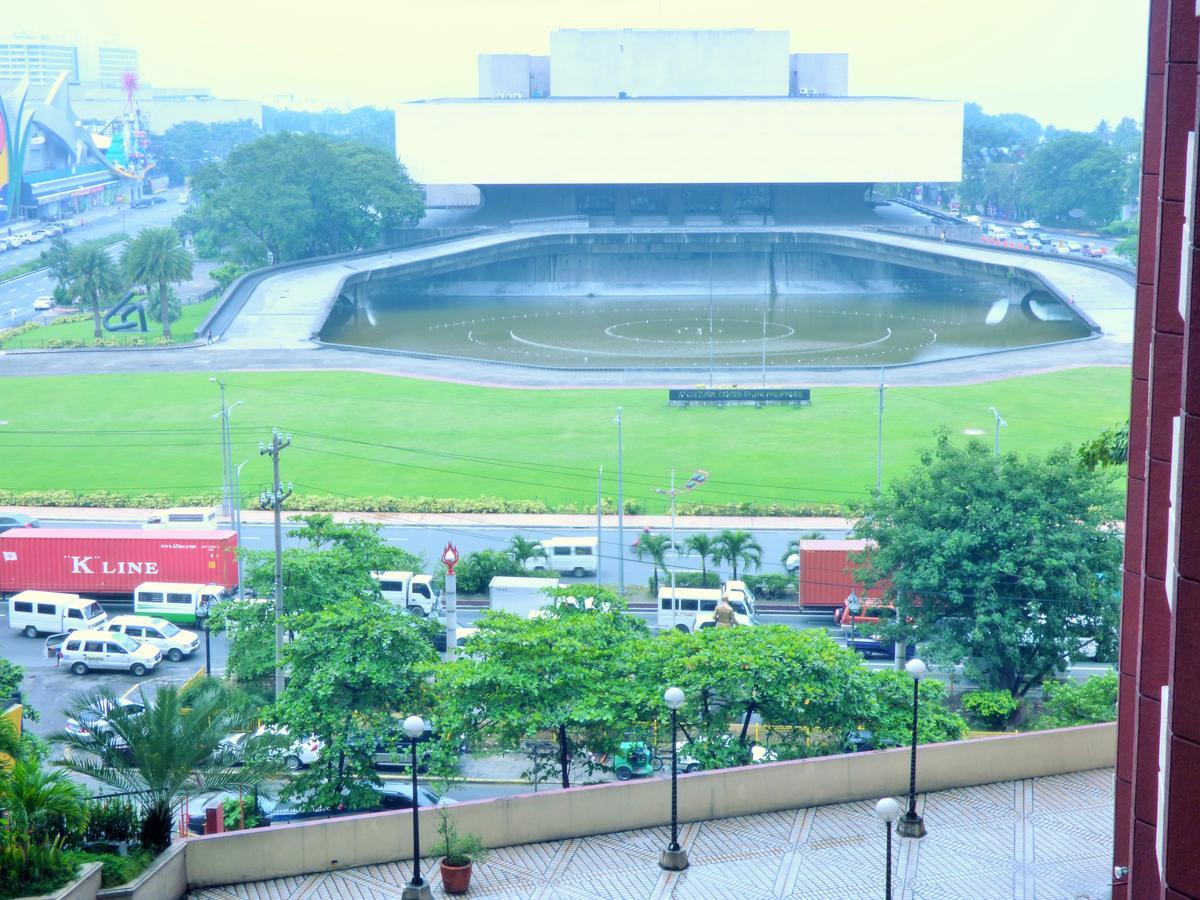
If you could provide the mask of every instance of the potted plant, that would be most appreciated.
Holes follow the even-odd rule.
[[[480,839],[473,834],[459,835],[454,824],[449,817],[446,804],[441,804],[439,808],[440,822],[438,828],[440,840],[434,847],[441,859],[440,866],[443,888],[446,894],[465,894],[469,888],[473,864],[485,862],[488,854]]]

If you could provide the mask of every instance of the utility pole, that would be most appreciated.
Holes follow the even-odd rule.
[[[283,629],[282,618],[284,610],[282,576],[282,533],[281,512],[283,503],[292,493],[292,486],[289,482],[285,492],[280,481],[280,454],[291,442],[291,435],[284,436],[274,428],[270,445],[260,443],[260,455],[271,455],[273,464],[273,489],[260,494],[260,507],[274,510],[275,573],[274,599],[275,603],[275,699],[279,700],[284,688],[284,680],[282,664]]]
[[[622,408],[618,407],[615,422],[617,426],[618,460],[618,484],[617,497],[618,531],[618,582],[619,592],[623,595],[625,590],[624,573],[624,551],[625,547],[623,536],[623,472],[622,449]]]
[[[884,380],[884,369],[881,365],[880,370],[878,417],[877,446],[877,472],[875,492],[877,496],[881,493],[882,471],[883,418],[884,414],[884,394],[886,387]]]
[[[995,428],[994,455],[998,457],[1000,453],[999,439],[1000,437],[1000,427],[1007,427],[1007,422],[1001,416],[995,407],[989,407],[993,413],[995,418]]]
[[[234,514],[233,523],[238,543],[239,551],[237,564],[238,568],[238,600],[244,599],[243,573],[243,561],[241,553],[242,542],[241,527],[240,472],[249,460],[245,460],[236,466],[234,474],[234,486],[233,490],[234,506]]]
[[[676,588],[676,572],[678,560],[678,553],[675,535],[676,509],[676,497],[679,492],[676,488],[675,479],[676,470],[672,466],[670,476],[670,489],[655,488],[656,493],[670,494],[671,502],[671,513],[670,542],[673,562],[670,570],[671,580],[672,625],[674,629],[677,625],[678,607]],[[684,490],[690,491],[707,480],[709,474],[704,470],[697,469],[685,485]],[[659,604],[657,596],[654,600],[657,608]]]
[[[595,580],[598,587],[601,583],[601,569],[603,556],[602,545],[602,485],[603,465],[598,468],[597,497],[597,547]]]
[[[710,251],[708,260],[709,304],[709,388],[713,389],[714,345],[715,336],[713,329],[713,296],[712,273],[712,252]]]
[[[209,381],[218,385],[220,393],[220,410],[217,416],[220,420],[222,465],[222,496],[221,515],[232,518],[231,499],[230,494],[231,476],[230,467],[229,422],[227,408],[225,402],[225,383],[215,377],[210,377]]]

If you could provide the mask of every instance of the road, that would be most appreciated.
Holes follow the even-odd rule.
[[[64,238],[73,244],[82,241],[126,232],[135,233],[145,227],[170,224],[183,208],[178,204],[179,189],[163,193],[168,202],[145,209],[101,209],[78,215],[74,219],[83,223],[65,234]],[[50,295],[54,284],[45,271],[39,271],[0,283],[0,328],[13,327],[40,315],[32,309],[36,297]],[[0,271],[37,258],[49,245],[49,239],[40,242],[0,252]]]

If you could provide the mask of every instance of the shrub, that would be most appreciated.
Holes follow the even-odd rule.
[[[232,831],[241,830],[242,820],[244,815],[244,829],[251,829],[261,827],[266,823],[265,814],[258,804],[256,796],[245,796],[241,802],[242,810],[239,810],[239,798],[230,797],[223,802],[225,831]]]
[[[75,850],[65,852],[64,857],[77,867],[92,862],[100,862],[102,866],[101,888],[106,888],[124,885],[138,877],[154,861],[154,854],[147,850],[139,850],[126,855]]]
[[[998,730],[1004,728],[1022,703],[1007,691],[978,691],[968,692],[963,698],[963,705],[976,720],[985,727]]]
[[[128,799],[116,798],[89,801],[87,806],[88,822],[84,837],[88,841],[133,842],[138,834],[141,826],[142,815],[139,808]]]
[[[1044,703],[1043,710],[1036,723],[1037,728],[1057,728],[1111,721],[1116,720],[1116,706],[1119,689],[1119,677],[1114,671],[1104,675],[1091,678],[1082,684],[1072,681],[1060,682],[1047,682],[1044,686]]]

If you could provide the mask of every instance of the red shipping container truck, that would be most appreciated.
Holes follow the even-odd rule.
[[[0,593],[9,594],[24,590],[45,590],[89,595],[131,594],[138,585],[147,582],[161,582],[222,585],[227,591],[237,588],[237,536],[234,531],[208,530],[169,530],[41,529],[12,529],[0,534]]]
[[[799,606],[802,611],[826,611],[832,613],[842,608],[848,596],[853,590],[864,604],[879,599],[883,593],[882,585],[866,591],[853,577],[854,566],[850,556],[867,549],[868,542],[864,540],[800,540],[799,545]]]

